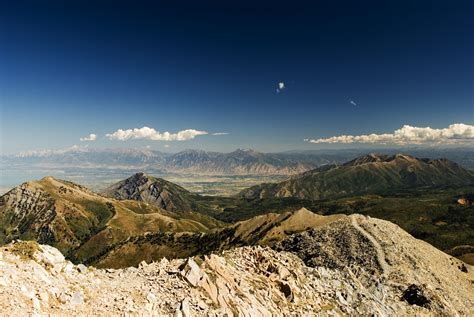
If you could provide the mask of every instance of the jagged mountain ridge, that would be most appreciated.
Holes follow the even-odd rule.
[[[379,193],[417,187],[461,186],[474,184],[474,172],[465,169],[453,162],[445,159],[419,159],[409,155],[397,154],[392,156],[380,154],[369,154],[340,165],[330,165],[319,168],[294,176],[290,179],[281,183],[263,184],[252,187],[241,192],[239,196],[248,199],[279,197],[290,197],[313,200],[372,193]]]

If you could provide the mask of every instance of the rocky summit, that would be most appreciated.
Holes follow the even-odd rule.
[[[102,193],[105,196],[121,200],[134,200],[141,201],[155,205],[165,210],[172,211],[189,211],[193,209],[192,205],[193,201],[199,196],[186,190],[180,186],[172,183],[160,178],[156,178],[141,172],[140,172],[122,181],[116,183],[103,190]]]
[[[88,315],[222,316],[295,316],[319,314],[328,316],[357,315],[393,316],[398,315],[422,315],[467,316],[474,314],[474,279],[473,268],[421,241],[414,238],[392,223],[359,215],[354,215],[336,219],[315,229],[311,229],[289,236],[273,247],[249,246],[184,259],[162,260],[148,264],[142,261],[139,266],[120,269],[101,269],[72,264],[55,248],[33,242],[17,241],[3,247],[0,253],[0,305],[4,314],[11,315],[44,314]]]

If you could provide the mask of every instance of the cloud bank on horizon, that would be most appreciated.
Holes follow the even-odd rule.
[[[423,144],[460,144],[474,142],[474,126],[461,123],[450,124],[447,128],[435,129],[428,127],[414,127],[409,125],[405,125],[392,133],[359,135],[343,135],[317,139],[305,139],[306,142],[318,144],[335,144],[339,143],[344,144],[360,143],[379,144],[388,144],[405,145],[414,144],[418,145]]]
[[[115,140],[124,141],[132,139],[144,139],[156,141],[185,141],[193,139],[197,136],[203,135],[207,135],[209,132],[192,129],[181,130],[175,133],[165,132],[162,133],[152,128],[146,127],[129,129],[126,130],[120,129],[112,133],[105,135],[111,140]]]

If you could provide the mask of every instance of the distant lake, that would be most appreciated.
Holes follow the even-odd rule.
[[[114,182],[128,177],[138,171],[126,170],[92,169],[25,169],[21,168],[9,169],[2,166],[0,170],[0,193],[4,193],[12,188],[21,184],[24,182],[34,180],[38,180],[46,176],[52,176],[56,178],[67,180],[87,187],[94,190],[101,189]]]
[[[60,178],[64,176],[64,172],[57,170],[53,172],[46,170],[15,170],[1,168],[0,173],[0,194],[4,193],[12,188],[17,186],[24,182],[31,180],[40,179],[46,176],[51,175]]]

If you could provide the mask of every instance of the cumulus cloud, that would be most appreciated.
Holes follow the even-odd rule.
[[[224,132],[217,132],[212,134],[214,136],[228,135],[230,133]]]
[[[152,128],[146,127],[138,128],[124,130],[120,129],[112,133],[105,135],[111,140],[115,140],[124,141],[132,139],[146,139],[156,141],[184,141],[194,139],[196,136],[209,134],[205,131],[201,131],[193,129],[188,129],[180,131],[175,133],[165,132],[162,133]]]
[[[450,124],[447,128],[435,129],[428,127],[414,127],[409,125],[405,125],[391,133],[360,135],[346,135],[334,136],[329,138],[313,139],[305,139],[305,141],[318,144],[323,143],[337,143],[348,144],[352,143],[393,144],[401,145],[416,144],[460,144],[474,142],[474,126],[460,123]]]
[[[97,139],[97,135],[92,133],[87,136],[79,139],[81,140],[79,141],[95,141]]]

